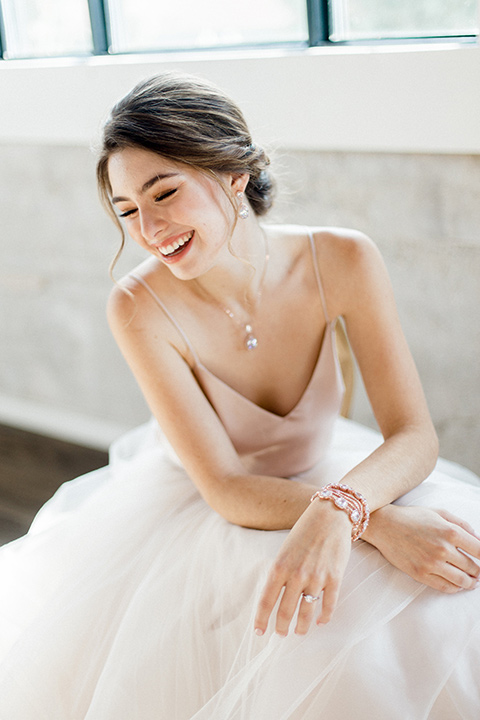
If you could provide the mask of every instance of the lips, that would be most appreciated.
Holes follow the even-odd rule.
[[[174,257],[182,252],[187,244],[191,241],[194,231],[190,231],[184,235],[177,238],[166,246],[157,246],[158,251],[160,252],[163,257],[168,258]]]

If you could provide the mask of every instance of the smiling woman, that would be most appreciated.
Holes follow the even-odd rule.
[[[107,311],[112,332],[152,411],[152,421],[121,438],[112,446],[109,465],[63,486],[38,514],[27,536],[1,549],[0,559],[0,715],[12,720],[51,718],[95,720],[316,720],[405,718],[474,718],[480,703],[479,583],[480,575],[480,482],[470,472],[437,459],[438,444],[414,363],[402,332],[386,268],[373,242],[356,230],[261,223],[272,202],[273,185],[265,152],[253,142],[239,108],[219,90],[198,79],[168,73],[142,83],[114,107],[105,128],[97,175],[103,200],[121,230],[146,251],[146,258],[113,287]],[[344,322],[381,434],[339,417],[345,388],[336,347],[337,327]]]
[[[118,224],[118,216],[112,205],[116,206],[119,216],[129,223],[128,228],[134,232],[136,242],[150,250],[150,245],[141,234],[135,233],[135,227],[142,229],[142,221],[147,221],[147,206],[152,208],[161,203],[171,210],[182,193],[187,192],[195,180],[202,193],[218,194],[219,201],[226,202],[232,209],[232,196],[226,184],[229,173],[237,178],[236,193],[245,190],[248,201],[257,215],[264,215],[273,204],[274,184],[267,171],[269,160],[263,149],[253,144],[251,135],[242,114],[236,106],[223,98],[215,87],[191,78],[188,85],[189,92],[188,107],[190,118],[186,119],[178,102],[175,76],[166,73],[154,89],[153,79],[140,84],[131,95],[128,106],[120,101],[105,128],[104,150],[97,165],[97,176],[103,203],[114,221]],[[158,242],[155,247],[168,247],[170,238],[174,241],[188,233],[191,229],[179,225],[171,236]],[[120,190],[121,184],[133,178],[138,181],[128,194]],[[143,173],[141,182],[127,164],[130,159],[135,162],[135,173]],[[143,201],[141,209],[133,202],[135,195]],[[119,188],[112,187],[112,169]],[[238,182],[239,176],[248,176],[248,183]],[[148,115],[148,123],[139,122],[144,115]],[[150,174],[146,173],[143,160],[147,161]],[[155,98],[154,103],[147,101],[152,93]],[[122,236],[121,252],[125,239],[120,225]],[[204,202],[198,196],[194,202]]]
[[[224,240],[232,234],[227,211],[232,209],[227,192],[227,178],[220,175],[213,177],[202,172],[161,159],[157,153],[137,148],[125,148],[112,154],[108,163],[108,175],[113,194],[112,203],[120,211],[119,217],[124,220],[129,234],[138,245],[169,265],[183,260],[181,273],[185,280],[190,271],[184,260],[193,247],[205,251],[204,235],[211,236],[220,231]],[[236,177],[235,187],[242,192],[248,177],[244,175]],[[220,212],[212,213],[208,208],[220,208]],[[199,274],[198,269],[193,269],[194,276]],[[202,217],[202,223],[198,223],[198,217]]]

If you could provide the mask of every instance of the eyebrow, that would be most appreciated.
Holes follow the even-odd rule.
[[[141,194],[145,193],[148,190],[157,182],[164,179],[177,176],[179,173],[167,173],[163,174],[158,174],[153,177],[144,183],[141,189]],[[119,202],[124,202],[129,200],[128,198],[120,196],[116,196],[112,198],[111,203],[115,204]]]

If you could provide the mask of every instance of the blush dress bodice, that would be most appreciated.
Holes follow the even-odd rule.
[[[330,320],[324,294],[313,237],[308,232],[308,239],[312,254],[312,262],[326,322],[326,328],[313,372],[306,388],[295,406],[285,415],[279,415],[261,407],[239,393],[223,381],[202,364],[192,343],[172,313],[142,277],[136,274],[130,275],[144,286],[184,339],[193,359],[193,372],[202,390],[215,410],[235,448],[242,459],[247,470],[253,474],[290,477],[310,469],[325,455],[331,443],[334,426],[340,411],[344,390],[344,385],[335,342],[335,320]]]

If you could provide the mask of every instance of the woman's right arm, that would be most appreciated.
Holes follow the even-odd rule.
[[[291,528],[309,505],[310,498],[316,487],[282,478],[252,475],[247,472],[221,422],[196,380],[187,361],[189,351],[177,330],[152,301],[145,289],[129,279],[126,286],[134,296],[129,296],[120,287],[113,288],[108,305],[108,320],[115,339],[133,373],[152,412],[192,480],[207,503],[230,522],[252,528],[267,530]]]

